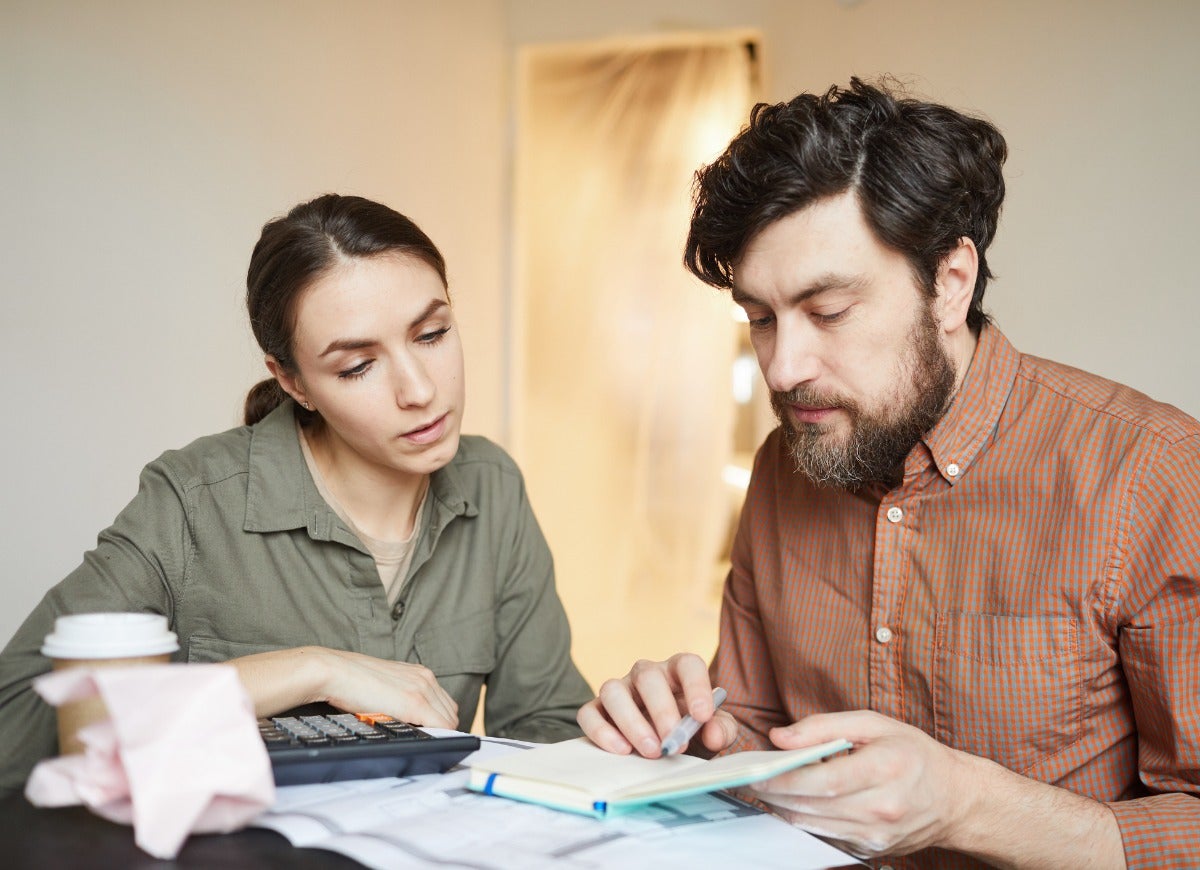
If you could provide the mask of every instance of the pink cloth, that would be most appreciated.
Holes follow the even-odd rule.
[[[269,760],[258,730],[253,706],[233,666],[166,664],[122,668],[72,669],[47,674],[35,680],[34,689],[53,706],[100,694],[112,717],[79,730],[85,753],[43,760],[33,769],[24,794],[37,806],[85,805],[107,819],[133,825],[137,846],[159,859],[173,859],[190,833],[227,832],[244,826],[274,802],[275,788]]]

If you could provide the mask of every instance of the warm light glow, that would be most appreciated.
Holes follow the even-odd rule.
[[[739,489],[744,490],[747,488],[750,481],[751,471],[735,464],[726,464],[721,475],[724,482]]]
[[[732,392],[734,401],[740,405],[748,404],[752,399],[755,380],[757,373],[757,364],[755,359],[751,354],[743,353],[734,359],[732,366]]]
[[[736,304],[731,304],[730,311],[731,319],[736,322],[743,323],[748,323],[748,317],[742,307]]]
[[[722,154],[737,131],[737,126],[730,123],[729,119],[716,113],[697,119],[693,135],[694,152],[702,164],[710,163]]]

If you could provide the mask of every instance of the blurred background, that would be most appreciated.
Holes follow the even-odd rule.
[[[244,270],[262,222],[326,190],[367,195],[410,215],[444,251],[469,366],[466,429],[498,440],[520,461],[558,566],[559,588],[574,625],[576,658],[594,687],[639,658],[713,649],[723,564],[750,454],[772,423],[727,298],[689,278],[680,265],[692,171],[719,152],[754,104],[888,73],[922,95],[989,117],[1009,138],[1008,199],[994,251],[987,305],[1017,348],[1101,373],[1200,416],[1195,331],[1200,303],[1187,262],[1200,230],[1200,179],[1194,144],[1200,136],[1200,5],[1186,0],[1009,0],[607,0],[604,4],[569,0],[160,1],[0,0],[0,388],[5,476],[0,506],[0,643],[51,586],[69,571],[135,491],[139,469],[164,450],[238,424],[244,392],[265,372],[243,315]]]

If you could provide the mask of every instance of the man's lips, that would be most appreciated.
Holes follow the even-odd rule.
[[[834,413],[839,410],[839,406],[815,407],[789,403],[787,406],[793,419],[799,423],[818,423],[827,419]]]
[[[422,444],[436,441],[445,432],[448,411],[433,420],[427,423],[406,432],[402,433],[401,437],[413,442]]]

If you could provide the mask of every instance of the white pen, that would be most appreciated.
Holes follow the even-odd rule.
[[[661,756],[664,757],[676,754],[682,750],[701,727],[701,723],[688,714],[676,725],[663,741],[660,748]],[[727,694],[725,689],[717,687],[713,691],[714,712],[726,700]]]

